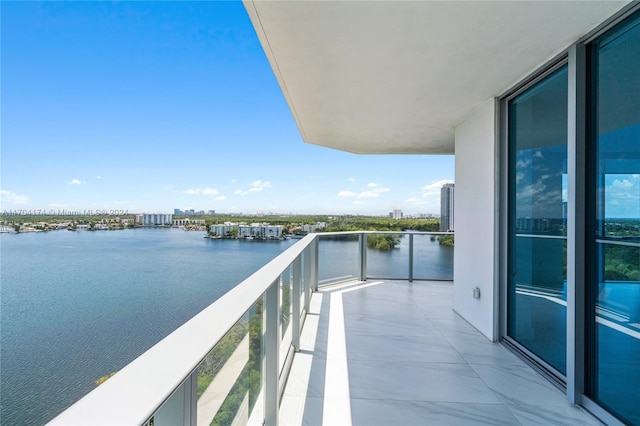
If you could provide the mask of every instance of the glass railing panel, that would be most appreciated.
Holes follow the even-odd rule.
[[[373,234],[367,234],[367,278],[409,279],[409,236],[406,234]]]
[[[158,409],[154,414],[143,426],[165,426],[180,424],[184,422],[186,407],[184,403],[185,399],[185,392],[190,392],[190,379],[182,383],[174,392]]]
[[[304,310],[305,302],[305,276],[304,263],[305,256],[309,256],[310,251],[307,247],[300,256],[298,261],[300,265],[300,269],[299,278],[297,284],[299,287],[300,293],[299,291],[300,297],[300,307],[301,305],[300,314],[301,318],[306,314]]]
[[[612,242],[598,239],[598,248],[604,267],[600,269],[605,273],[600,280],[597,309],[613,318],[626,319],[631,323],[640,323],[640,243]]]
[[[289,266],[281,276],[279,286],[280,284],[280,313],[279,317],[280,335],[281,336],[279,360],[280,364],[280,370],[281,372],[292,341],[291,327],[292,299],[293,290],[292,285],[292,266]]]
[[[351,279],[357,279],[359,276],[359,243],[357,234],[346,234],[344,235],[319,235],[319,242],[318,267],[318,285],[320,286]]]
[[[638,395],[638,379],[640,379],[640,242],[615,242],[601,239],[597,240],[599,259],[600,282],[596,297],[596,330],[598,338],[595,344],[598,355],[597,371],[598,379],[597,384],[598,396],[607,406],[625,414],[634,421],[633,413],[637,413]],[[640,419],[637,415],[635,419]]]
[[[199,365],[197,369],[197,424],[217,425],[261,424],[265,415],[261,395],[263,376],[262,372],[263,358],[263,296],[256,302],[216,345]]]
[[[421,235],[417,234],[413,236],[414,243],[413,258],[413,279],[420,280],[453,280],[454,248],[454,235]]]

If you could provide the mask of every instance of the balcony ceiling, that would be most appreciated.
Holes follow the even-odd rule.
[[[551,1],[539,2],[509,1],[505,2],[465,1],[384,2],[362,1],[263,1],[245,0],[244,4],[305,142],[351,152],[366,154],[454,154],[454,127],[485,101],[502,93],[628,3],[624,1]]]

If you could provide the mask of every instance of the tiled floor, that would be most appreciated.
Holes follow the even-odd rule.
[[[505,348],[488,340],[452,310],[452,284],[439,282],[368,281],[328,288],[314,294],[301,339],[301,350],[295,357],[281,404],[280,423],[284,425],[478,425],[596,425],[600,423],[584,411],[568,403],[562,393]]]

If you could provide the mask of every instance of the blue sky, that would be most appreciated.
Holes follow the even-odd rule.
[[[27,209],[111,210],[172,212],[174,208],[191,208],[224,212],[385,214],[397,207],[409,214],[439,212],[440,185],[454,178],[454,156],[362,156],[310,145],[303,142],[244,9],[238,2],[2,2],[2,172],[2,210]]]

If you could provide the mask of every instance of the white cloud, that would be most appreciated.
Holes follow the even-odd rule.
[[[357,181],[356,180],[355,178],[349,178],[348,181],[353,182]]]
[[[189,189],[185,191],[185,194],[190,195],[215,195],[220,194],[218,190],[214,188],[195,188],[193,189]]]
[[[257,180],[253,182],[252,181],[251,186],[253,188],[269,188],[272,186],[270,181],[267,181]]]
[[[615,188],[630,188],[634,186],[633,182],[627,179],[622,180],[617,179],[613,181],[612,186]]]
[[[99,175],[94,178],[98,180],[102,179],[102,176]]]
[[[436,181],[422,187],[421,189],[422,197],[428,197],[436,195],[438,196],[440,195],[440,191],[443,185],[449,183],[454,183],[450,180],[439,180],[441,181]]]
[[[71,185],[82,185],[87,183],[78,179],[73,179],[66,184]]]
[[[216,201],[222,201],[226,199],[228,197],[221,195],[223,196],[218,196],[213,199]]]
[[[605,190],[605,204],[607,207],[607,214],[611,217],[640,218],[640,175],[636,174],[630,174],[628,175],[618,175],[611,181],[607,180]]]
[[[383,193],[388,192],[391,190],[389,188],[381,187],[376,187],[376,188],[370,191],[365,191],[359,194],[358,194],[357,198],[361,199],[362,198],[374,198],[378,197]]]
[[[420,188],[420,197],[414,196],[407,199],[407,202],[414,206],[418,207],[425,212],[440,212],[440,200],[441,188],[445,184],[454,182],[444,178],[443,180],[435,181]]]
[[[360,193],[357,197],[358,199],[367,198],[374,198],[379,196],[380,195],[378,192],[372,191],[367,191]]]
[[[29,201],[28,197],[23,195],[19,195],[12,191],[4,190],[0,190],[0,200],[2,203],[17,204],[22,205],[20,204],[25,204]]]
[[[241,190],[239,189],[234,191],[234,194],[243,196],[249,194],[249,193],[260,192],[267,188],[273,187],[270,181],[264,181],[259,179],[255,181],[251,182],[250,187],[246,190]]]
[[[351,191],[341,191],[337,194],[339,198],[355,198],[359,199],[368,198],[375,198],[380,196],[380,194],[391,191],[390,189],[385,187],[381,187],[380,184],[374,183],[373,182],[366,185],[370,188],[374,188],[371,190],[363,191],[359,193]]]

